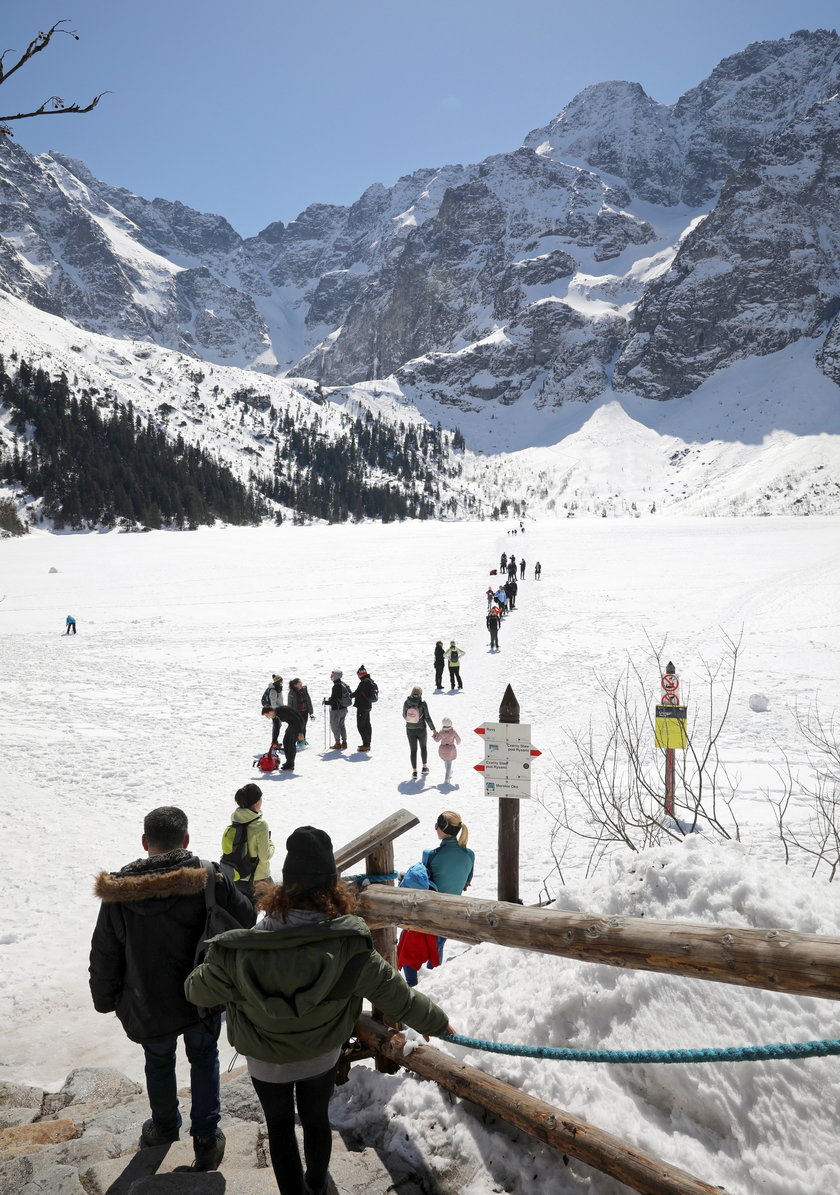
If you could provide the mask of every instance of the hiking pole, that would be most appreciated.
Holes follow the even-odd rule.
[[[327,745],[327,708],[324,704],[323,708],[324,722],[324,751],[326,751]]]

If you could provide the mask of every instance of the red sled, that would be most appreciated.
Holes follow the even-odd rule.
[[[497,569],[493,568],[495,569],[490,570],[490,571],[489,575],[493,576],[497,575]]]

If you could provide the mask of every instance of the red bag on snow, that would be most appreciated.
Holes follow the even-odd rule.
[[[259,757],[255,764],[261,772],[268,773],[278,769],[279,764],[277,755],[274,752],[270,751]]]

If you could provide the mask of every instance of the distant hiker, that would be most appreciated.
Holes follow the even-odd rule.
[[[507,613],[507,593],[504,587],[500,586],[494,595],[495,601],[499,608],[501,618]]]
[[[152,1116],[142,1125],[141,1146],[163,1146],[178,1139],[182,1121],[178,1103],[175,1063],[178,1038],[182,1036],[190,1065],[191,1088],[190,1131],[193,1141],[195,1171],[216,1170],[224,1154],[225,1136],[218,1128],[220,1114],[218,1041],[222,1015],[212,1009],[201,1012],[184,996],[184,982],[193,968],[196,951],[204,935],[207,913],[204,889],[208,882],[215,885],[215,902],[243,927],[253,927],[256,915],[252,904],[214,863],[211,876],[201,860],[189,851],[188,816],[177,807],[163,806],[146,815],[141,843],[147,855],[114,872],[101,871],[95,882],[95,895],[102,901],[90,951],[90,988],[95,1009],[101,1013],[115,1012],[128,1038],[144,1046],[146,1085]]]
[[[440,892],[460,895],[472,882],[475,856],[473,851],[467,848],[468,831],[459,814],[452,811],[443,811],[435,821],[435,830],[440,843],[438,847],[423,852],[422,861],[426,867],[430,878]],[[445,937],[439,936],[437,940],[439,957],[442,963]]]
[[[329,697],[324,699],[323,705],[329,705],[330,713],[330,727],[333,737],[332,750],[341,750],[347,748],[346,728],[345,724],[347,711],[352,701],[352,694],[348,685],[342,680],[343,674],[342,670],[333,670],[330,675],[332,683],[332,689]]]
[[[353,693],[353,699],[356,710],[356,717],[357,727],[361,741],[358,750],[362,752],[371,752],[371,744],[372,730],[370,717],[372,705],[378,698],[378,687],[367,671],[363,664],[357,671],[359,683]]]
[[[436,729],[430,715],[426,704],[422,697],[422,687],[414,686],[403,705],[403,715],[409,747],[413,779],[417,777],[417,756],[418,744],[420,749],[423,776],[428,774],[427,757],[427,726],[434,733]]]
[[[72,615],[68,614],[66,618],[66,629],[65,634],[68,635],[72,632],[75,636],[77,632],[75,619]]]
[[[442,690],[443,675],[445,663],[445,654],[442,641],[437,641],[434,650],[435,690]]]
[[[494,606],[486,616],[486,624],[490,634],[490,646],[491,650],[499,650],[498,637],[498,633],[501,619],[498,607]]]
[[[236,887],[253,902],[256,883],[271,879],[269,863],[275,849],[268,826],[262,815],[262,791],[256,783],[247,783],[235,793],[236,808],[230,824],[223,833],[220,866],[229,868]]]
[[[512,599],[513,594],[512,583],[510,580],[504,583],[503,589],[506,597],[507,610],[512,610],[514,607],[514,603]]]
[[[453,726],[451,718],[443,717],[441,730],[434,732],[433,737],[435,741],[439,743],[438,753],[445,765],[444,783],[450,784],[452,767],[457,754],[456,744],[460,744],[461,740],[460,736]]]
[[[404,972],[406,983],[411,987],[416,987],[418,982],[418,972],[424,964],[431,969],[439,965],[437,939],[435,935],[409,929],[402,929],[397,944],[397,967]],[[406,870],[400,883],[400,887],[422,890],[436,890],[434,884],[430,881],[427,869],[421,862],[412,865]]]
[[[506,571],[508,558],[506,553],[504,551],[501,555],[500,561],[499,572],[503,574]]]
[[[508,593],[509,608],[513,610],[516,606],[516,600],[518,592],[518,585],[515,577],[506,584],[505,588]]]
[[[541,565],[539,561],[535,564],[534,575],[535,579],[539,580],[541,576]]]
[[[526,562],[523,557],[520,561],[520,579],[525,579]]]
[[[427,997],[412,989],[373,947],[368,926],[356,915],[356,898],[345,883],[338,881],[332,843],[325,831],[305,825],[288,837],[282,884],[273,886],[257,902],[266,915],[254,931],[217,936],[205,961],[187,978],[187,998],[201,1005],[226,1004],[228,1040],[244,1058],[265,1117],[271,1162],[280,1192],[325,1195],[332,1143],[328,1112],[341,1046],[351,1037],[365,998],[391,1023],[403,1021],[423,1035],[452,1033],[447,1014]],[[302,1127],[306,1168],[304,1173],[295,1132],[295,1104]],[[244,1189],[228,1178],[229,1191]]]
[[[293,770],[296,757],[297,741],[302,725],[301,717],[298,711],[287,705],[279,705],[272,709],[263,709],[264,716],[272,718],[272,749],[278,745],[279,724],[284,722],[287,727],[282,740],[282,748],[286,759],[280,770],[287,771]]]
[[[307,688],[297,676],[290,681],[287,700],[287,704],[297,711],[301,718],[302,725],[298,735],[298,743],[306,743],[306,734],[307,720],[313,713],[313,705]]]
[[[454,690],[456,686],[459,690],[463,688],[460,671],[460,663],[461,657],[465,654],[464,650],[456,646],[456,642],[452,640],[446,654],[450,681],[450,690]]]
[[[494,599],[495,595],[492,586],[488,586],[488,588],[486,591],[486,595],[488,607],[488,612],[494,603]]]
[[[516,574],[516,566],[515,562],[512,558],[508,565],[507,574],[509,579],[515,578]]]

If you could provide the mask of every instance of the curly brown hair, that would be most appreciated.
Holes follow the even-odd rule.
[[[336,884],[328,888],[320,888],[304,891],[281,883],[265,882],[254,888],[259,894],[254,906],[270,917],[287,923],[289,909],[313,910],[322,913],[330,920],[343,915],[356,913],[358,905],[358,898],[355,891],[344,881],[339,880]]]

